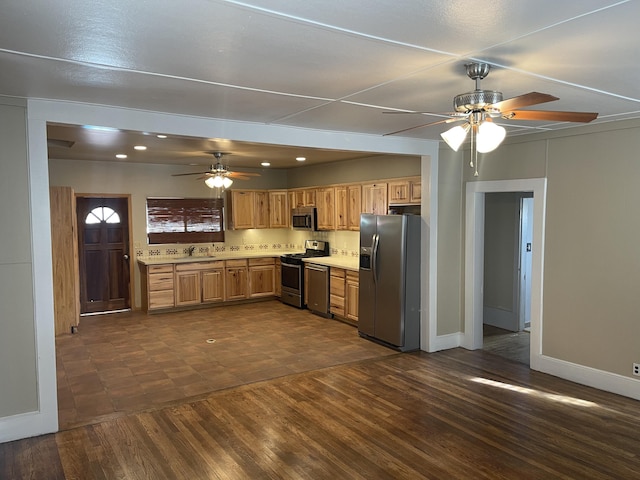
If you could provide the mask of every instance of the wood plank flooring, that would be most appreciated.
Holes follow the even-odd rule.
[[[640,479],[640,403],[529,370],[527,366],[481,350],[454,349],[436,353],[386,354],[228,388],[211,393],[201,398],[141,412],[127,414],[45,436],[0,445],[0,478],[93,479],[535,479]]]

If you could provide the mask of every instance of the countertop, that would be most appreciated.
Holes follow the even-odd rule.
[[[346,270],[357,271],[359,270],[359,257],[341,256],[329,256],[327,257],[315,257],[305,258],[302,260],[306,263],[312,263],[332,267],[342,268]]]
[[[208,256],[199,255],[179,257],[150,257],[138,258],[137,262],[144,265],[175,264],[191,263],[196,262],[204,262],[225,260],[244,259],[269,257],[278,258],[283,255],[291,253],[300,253],[293,251],[252,251],[250,252],[242,251],[236,252],[228,252],[220,253]]]
[[[248,252],[239,251],[237,252],[226,252],[209,256],[202,256],[166,257],[150,257],[138,258],[137,262],[143,265],[180,264],[198,262],[211,262],[223,260],[245,259],[270,257],[277,258],[283,255],[291,253],[300,253],[295,251],[280,251],[276,252],[270,251],[256,251]],[[342,268],[348,270],[359,271],[359,261],[358,257],[342,256],[328,256],[326,257],[320,257],[304,258],[302,261],[332,267]]]

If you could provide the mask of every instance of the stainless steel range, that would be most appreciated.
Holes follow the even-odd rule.
[[[303,258],[329,256],[329,243],[324,241],[305,240],[305,253],[289,254],[281,256],[281,274],[282,292],[281,301],[290,305],[300,308],[304,308],[304,265]]]

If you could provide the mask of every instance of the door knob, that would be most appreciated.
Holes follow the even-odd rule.
[[[124,254],[123,256],[124,260],[129,260],[129,256],[128,254]]]

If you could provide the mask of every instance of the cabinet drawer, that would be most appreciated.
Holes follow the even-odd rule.
[[[271,257],[266,257],[264,258],[253,258],[248,260],[249,267],[250,266],[275,265],[275,258]]]
[[[174,279],[173,272],[169,273],[155,273],[149,274],[149,288],[150,292],[160,291],[167,290],[172,290],[174,286]]]
[[[337,296],[332,294],[330,297],[330,312],[336,315],[344,317],[345,315],[345,300],[344,296]]]
[[[345,294],[345,284],[344,279],[337,278],[332,276],[330,279],[330,295],[342,297],[344,300]]]
[[[151,265],[146,268],[148,268],[148,272],[149,274],[156,273],[173,273],[173,265],[171,264],[165,264],[161,265]]]
[[[224,261],[207,261],[205,262],[194,262],[176,265],[176,271],[180,272],[189,271],[197,271],[213,269],[220,268],[224,268]]]
[[[357,271],[346,271],[346,277],[347,281],[352,281],[359,282],[359,272]]]
[[[247,265],[247,260],[245,259],[237,259],[235,260],[226,260],[226,266],[227,268],[232,267],[230,268],[239,267],[246,267]]]
[[[330,270],[330,276],[344,279],[345,277],[345,270],[341,268],[337,268],[333,267]]]
[[[149,308],[152,309],[157,308],[161,308],[174,307],[174,294],[173,290],[166,290],[160,291],[149,292]]]

